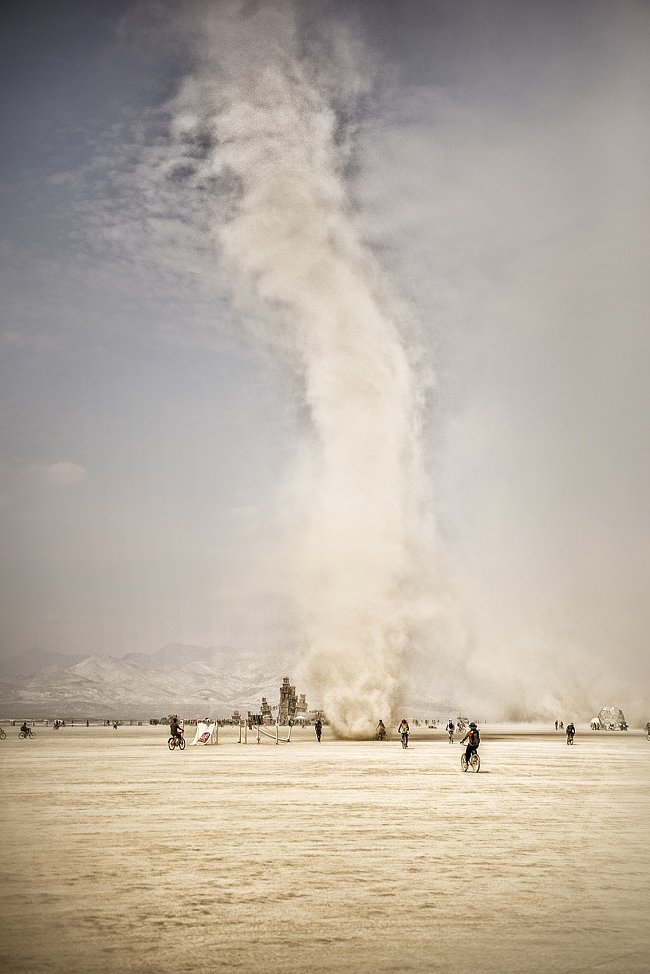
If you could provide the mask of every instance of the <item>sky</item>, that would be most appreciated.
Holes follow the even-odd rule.
[[[427,376],[421,403],[421,465],[433,538],[419,553],[436,616],[411,667],[414,678],[433,683],[442,699],[463,681],[476,702],[507,698],[512,715],[617,693],[638,709],[648,685],[650,604],[648,336],[649,4],[645,2],[415,2],[320,2],[298,3],[296,44],[337,116],[337,189],[374,286],[411,323]],[[0,415],[1,653],[5,658],[31,648],[114,655],[155,651],[168,642],[228,645],[261,653],[300,646],[304,635],[294,556],[306,500],[297,497],[312,408],[284,350],[255,321],[265,313],[251,301],[241,268],[256,255],[224,234],[234,190],[222,173],[198,183],[185,169],[192,100],[225,99],[234,84],[251,85],[264,52],[251,46],[265,4],[90,2],[12,3],[4,29],[0,93],[4,133],[0,177],[2,278]],[[236,15],[241,50],[228,51],[219,25]],[[301,221],[296,200],[284,204]]]

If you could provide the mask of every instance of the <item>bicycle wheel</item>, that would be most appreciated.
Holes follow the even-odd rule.
[[[186,743],[184,737],[182,737],[178,739],[177,746],[181,749],[179,750],[184,750],[185,748]]]
[[[176,745],[175,740],[173,736],[168,739],[168,745],[169,749],[173,751]]]
[[[468,770],[468,764],[465,753],[464,752],[461,756],[461,768],[464,773]]]
[[[0,728],[0,739],[5,739],[6,737],[6,732],[3,730],[5,729]]]
[[[480,768],[480,759],[478,753],[474,752],[470,758],[470,765],[471,769],[474,773],[478,773]]]

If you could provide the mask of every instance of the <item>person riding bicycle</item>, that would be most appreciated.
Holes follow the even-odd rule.
[[[171,716],[169,721],[170,731],[170,736],[179,739],[183,736],[183,729],[181,726],[179,719],[177,715]]]
[[[449,740],[451,742],[453,742],[453,736],[455,729],[454,721],[450,718],[446,726],[446,730],[448,734]]]
[[[468,764],[470,764],[471,756],[476,753],[480,744],[480,733],[476,723],[472,721],[469,725],[469,729],[460,743],[463,744],[467,741],[465,757]]]
[[[398,731],[400,733],[403,747],[408,747],[409,725],[405,717],[401,722],[399,726]]]
[[[29,734],[29,729],[26,720],[25,720],[21,726],[20,729],[20,733],[24,734],[26,736],[30,735]]]
[[[566,725],[566,731],[567,741],[572,743],[575,733],[575,727],[572,721]]]
[[[386,739],[386,729],[382,719],[381,718],[378,722],[375,734],[375,739],[382,741]]]

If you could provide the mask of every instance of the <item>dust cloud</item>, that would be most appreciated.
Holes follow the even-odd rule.
[[[340,735],[362,738],[372,732],[379,718],[395,721],[406,657],[413,651],[432,611],[425,594],[433,531],[422,451],[422,410],[432,377],[414,326],[365,243],[346,189],[346,170],[353,157],[351,143],[358,104],[369,92],[370,62],[348,32],[331,29],[321,37],[314,23],[305,31],[296,6],[285,1],[254,6],[233,3],[201,8],[195,42],[197,61],[173,102],[173,140],[208,188],[209,227],[219,253],[219,270],[231,289],[235,305],[258,338],[277,353],[290,371],[293,392],[304,409],[306,417],[297,470],[292,472],[291,502],[295,535],[294,588],[306,649],[306,677]]]
[[[628,4],[626,18],[605,14],[569,22],[545,11],[540,33],[532,4],[517,26],[503,8],[486,48],[483,19],[468,13],[453,44],[433,21],[384,47],[364,5],[369,38],[396,63],[380,65],[363,41],[364,27],[341,4],[270,2],[187,3],[174,24],[192,59],[175,97],[165,107],[165,131],[151,151],[139,188],[156,195],[163,216],[214,244],[209,274],[224,287],[247,332],[280,368],[287,402],[295,403],[299,437],[281,498],[277,548],[290,548],[290,569],[276,558],[295,616],[287,627],[306,666],[292,676],[328,714],[340,736],[368,737],[379,719],[395,724],[403,702],[507,719],[554,719],[560,712],[587,720],[604,705],[621,705],[632,720],[645,720],[647,678],[647,458],[637,445],[647,440],[645,295],[647,226],[641,220],[647,140],[641,131],[647,70],[640,51],[648,19]],[[260,560],[275,561],[272,542],[259,540]],[[392,68],[407,78],[391,86]]]

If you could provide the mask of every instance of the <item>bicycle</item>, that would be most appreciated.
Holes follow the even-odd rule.
[[[21,731],[19,733],[19,739],[35,738],[35,733],[30,729],[28,729],[27,732]]]
[[[473,751],[468,762],[465,752],[461,755],[461,768],[464,773],[469,769],[474,773],[478,773],[480,769],[480,759],[477,751]]]
[[[177,737],[173,735],[168,738],[168,747],[172,752],[176,747],[184,751],[186,744],[185,740],[183,736]]]
[[[404,748],[408,748],[408,742],[409,732],[404,730],[401,734],[401,740],[403,749]]]
[[[0,728],[0,739],[5,739],[7,735],[6,734],[5,730],[2,728]]]
[[[573,745],[574,741],[573,735],[567,735],[567,745]]]

